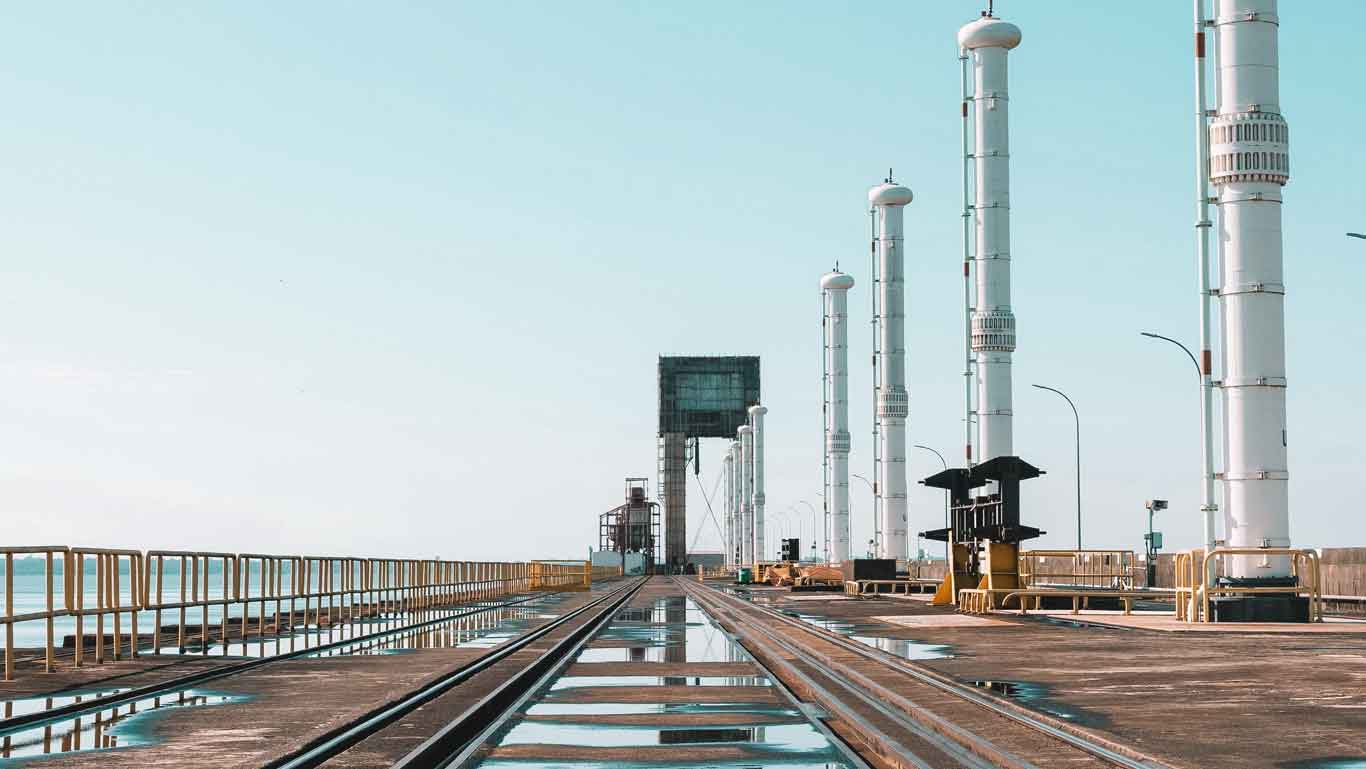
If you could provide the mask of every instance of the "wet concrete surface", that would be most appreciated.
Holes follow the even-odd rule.
[[[757,586],[751,594],[762,606],[820,617],[832,623],[884,625],[879,636],[944,647],[948,656],[915,660],[915,664],[965,681],[1010,684],[1012,692],[1000,692],[1020,703],[1127,743],[1180,767],[1366,767],[1366,638],[1319,632],[1310,635],[1241,633],[1233,626],[1222,632],[1190,634],[1086,626],[999,614],[987,625],[956,626],[952,610],[901,599],[869,599],[791,600],[785,591]],[[876,619],[880,616],[916,618],[916,627],[905,627]],[[944,617],[944,626],[936,626],[935,617]]]
[[[397,699],[447,671],[486,654],[497,631],[511,629],[522,632],[591,599],[587,593],[558,595],[553,605],[497,626],[458,627],[445,634],[416,634],[392,641],[391,649],[409,649],[403,654],[352,653],[282,661],[211,683],[214,694],[230,698],[211,707],[171,709],[133,723],[115,725],[107,734],[115,738],[107,747],[98,750],[41,757],[0,759],[0,767],[20,766],[63,767],[257,767],[382,704]],[[122,663],[120,688],[164,679],[165,671],[156,665],[156,656]],[[222,665],[223,657],[209,659],[189,658],[187,666]],[[99,672],[107,678],[112,671],[105,665]],[[183,675],[185,666],[175,666],[175,675]],[[72,676],[62,675],[61,684],[67,684]]]

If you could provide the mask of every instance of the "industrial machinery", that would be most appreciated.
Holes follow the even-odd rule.
[[[630,561],[638,559],[643,561],[642,568],[645,573],[652,573],[656,562],[660,523],[659,505],[647,499],[648,479],[641,477],[625,478],[625,502],[599,515],[599,552],[613,552],[619,554],[623,573],[630,573]]]

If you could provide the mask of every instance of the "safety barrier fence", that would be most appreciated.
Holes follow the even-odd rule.
[[[1019,555],[1020,584],[1029,588],[1056,585],[1132,590],[1136,585],[1137,556],[1133,551],[1119,550],[1085,549],[1081,550],[1040,550],[1022,551]]]
[[[1176,554],[1176,617],[1187,622],[1212,622],[1210,603],[1214,596],[1227,596],[1292,593],[1307,598],[1309,603],[1309,621],[1314,622],[1322,621],[1322,587],[1320,559],[1317,551],[1310,549],[1284,548],[1243,548],[1217,547],[1208,552],[1198,549]],[[1229,556],[1255,556],[1264,559],[1286,557],[1290,562],[1294,586],[1243,586],[1236,584],[1220,584],[1217,573]]]
[[[216,639],[226,655],[229,639],[243,642],[253,633],[259,640],[272,633],[278,650],[286,639],[293,651],[298,627],[305,632],[365,618],[395,620],[434,609],[524,592],[589,589],[593,581],[618,576],[616,567],[594,567],[582,561],[487,562],[154,550],[146,551],[51,545],[0,548],[4,566],[4,681],[14,680],[17,628],[43,627],[26,648],[42,647],[44,672],[56,670],[58,650],[69,644],[73,666],[137,657],[146,648],[161,653],[164,640],[180,653],[195,644],[204,655]],[[63,644],[58,644],[59,625],[71,632]],[[140,632],[139,621],[150,622],[149,635]],[[16,579],[24,582],[16,597]]]

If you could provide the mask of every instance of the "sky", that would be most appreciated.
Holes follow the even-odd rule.
[[[759,354],[767,419],[767,495],[774,531],[810,537],[821,486],[819,277],[837,262],[859,282],[851,293],[852,471],[870,474],[868,189],[891,169],[917,196],[907,211],[910,441],[961,456],[961,172],[957,28],[978,14],[979,2],[591,2],[579,3],[365,3],[11,4],[0,27],[0,507],[7,543],[481,559],[580,557],[597,541],[597,514],[621,502],[623,477],[656,474],[655,360],[659,354]],[[1141,550],[1147,497],[1171,500],[1156,522],[1171,549],[1199,544],[1199,420],[1195,375],[1180,349],[1138,336],[1143,329],[1197,342],[1190,4],[1000,0],[996,12],[1024,30],[1011,59],[1016,452],[1048,473],[1024,485],[1023,520],[1048,531],[1037,547],[1066,547],[1076,539],[1072,411],[1034,382],[1066,390],[1079,409],[1084,544]],[[1366,521],[1352,504],[1366,423],[1357,290],[1366,278],[1366,243],[1343,234],[1366,229],[1361,84],[1366,61],[1345,2],[1281,4],[1282,103],[1294,144],[1284,207],[1292,541],[1301,546],[1366,545]],[[713,490],[725,442],[703,442],[701,476],[691,481],[688,539],[700,549],[720,548],[700,496]],[[912,484],[911,529],[935,528],[942,519],[942,496]],[[854,543],[868,540],[872,511],[867,491],[853,481]],[[913,481],[939,469],[933,454],[913,451]]]

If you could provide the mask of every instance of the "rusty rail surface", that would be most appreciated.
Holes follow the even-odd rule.
[[[594,581],[616,576],[616,569],[596,568],[583,561],[500,562],[150,550],[117,549],[52,545],[0,547],[5,576],[4,632],[4,681],[14,680],[16,656],[15,627],[27,623],[45,624],[42,671],[53,672],[58,663],[57,621],[68,618],[74,623],[70,657],[72,666],[103,662],[138,657],[147,646],[155,653],[163,652],[163,633],[173,634],[175,652],[183,653],[194,642],[206,656],[212,643],[219,640],[226,655],[230,639],[245,644],[252,635],[262,643],[272,635],[278,649],[287,633],[290,651],[295,648],[297,628],[306,632],[361,618],[388,618],[529,591],[586,590]],[[22,560],[42,564],[41,609],[18,612],[15,601],[15,565]],[[149,639],[139,633],[140,614],[151,622]]]

